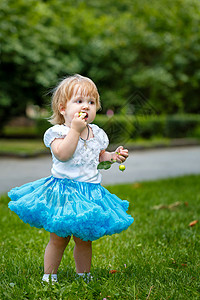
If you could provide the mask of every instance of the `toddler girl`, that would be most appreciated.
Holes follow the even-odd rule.
[[[128,201],[123,201],[100,185],[101,175],[97,168],[99,162],[115,160],[119,163],[124,162],[128,156],[128,150],[120,146],[113,152],[105,151],[109,143],[106,133],[96,125],[92,123],[100,106],[99,94],[95,85],[89,78],[78,75],[74,75],[63,80],[55,90],[52,99],[53,114],[50,123],[55,124],[44,133],[44,144],[51,149],[53,163],[51,171],[52,175],[13,189],[8,193],[11,200],[8,205],[24,222],[39,228],[43,228],[50,233],[50,240],[46,248],[44,258],[44,272],[43,281],[48,281],[51,274],[51,281],[57,281],[57,271],[65,249],[72,235],[75,242],[74,255],[76,270],[79,276],[90,275],[92,252],[92,241],[96,240],[103,236],[121,232],[129,227],[134,219],[126,213],[129,205]]]

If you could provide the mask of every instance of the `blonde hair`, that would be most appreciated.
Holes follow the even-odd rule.
[[[60,113],[60,109],[61,107],[65,107],[67,102],[71,100],[70,99],[76,95],[86,96],[90,96],[96,100],[96,110],[99,110],[101,107],[100,101],[100,97],[96,86],[92,80],[86,77],[82,76],[78,74],[74,74],[76,75],[70,76],[61,81],[59,85],[55,88],[52,98],[52,102],[51,104],[53,113],[49,120],[50,123],[54,125],[57,124],[63,124],[64,122],[64,118],[62,114]]]

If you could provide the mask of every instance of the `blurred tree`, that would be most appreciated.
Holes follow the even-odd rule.
[[[45,2],[32,0],[19,0],[15,1],[9,0],[1,4],[0,20],[2,25],[0,38],[1,46],[1,60],[0,81],[1,87],[0,98],[0,113],[1,119],[6,119],[11,116],[23,113],[28,102],[32,102],[40,105],[44,104],[45,96],[49,89],[54,86],[58,79],[67,73],[81,72],[81,62],[78,56],[74,54],[73,48],[78,42],[77,38],[73,36],[71,26],[63,22],[64,14],[57,15],[58,11],[55,6],[56,1],[49,1]],[[70,6],[65,6],[65,19],[70,14],[72,10]],[[63,11],[62,5],[59,10]]]
[[[156,1],[108,0],[100,1],[94,0],[80,1],[49,0],[45,1],[29,0],[8,0],[1,3],[0,17],[1,27],[0,41],[1,45],[0,94],[0,114],[1,122],[11,116],[23,113],[28,102],[44,105],[47,99],[46,95],[63,76],[76,73],[91,77],[99,88],[103,105],[103,112],[110,108],[117,112],[136,91],[140,90],[158,111],[162,113],[191,112],[200,112],[199,96],[200,62],[200,37],[199,33],[200,23],[200,2],[196,0],[166,0]]]

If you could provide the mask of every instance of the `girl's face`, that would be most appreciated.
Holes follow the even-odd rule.
[[[71,122],[74,117],[75,113],[78,113],[83,112],[87,114],[85,118],[87,123],[88,124],[94,121],[94,120],[96,116],[96,99],[92,98],[93,97],[79,95],[75,95],[66,103],[66,107],[61,108],[60,112],[61,112],[65,120],[65,124],[68,126],[70,126]]]

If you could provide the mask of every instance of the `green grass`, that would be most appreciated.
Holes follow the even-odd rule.
[[[11,139],[1,138],[0,141],[0,155],[10,154],[26,156],[38,154],[43,153],[49,153],[49,151],[45,146],[42,139],[34,139],[36,138],[30,139],[19,139],[21,138]],[[141,147],[145,149],[153,147],[167,147],[173,144],[173,139],[170,139],[162,137],[153,137],[150,139],[145,139],[139,138],[134,140],[134,139],[128,141],[124,144],[122,140],[122,145],[124,145],[126,148],[131,149],[134,147]],[[193,141],[193,143],[199,143],[200,141],[199,139],[191,139],[187,139],[188,143],[189,143]],[[117,145],[111,144],[109,146],[109,150],[112,151],[116,150]]]
[[[8,153],[10,154],[27,155],[31,155],[37,153],[46,151],[47,153],[49,152],[45,146],[42,140],[43,139],[0,139],[0,154]],[[170,141],[169,139],[159,138],[154,138],[150,140],[139,139],[134,141],[135,140],[130,140],[126,145],[126,147],[137,146],[148,147],[155,146],[159,144],[161,144],[165,146],[169,146]]]
[[[43,254],[50,235],[46,232],[26,225],[12,212],[7,207],[8,197],[2,195],[0,204],[1,222],[0,220],[1,240],[0,250],[1,254],[0,299],[83,299],[188,299],[200,299],[200,280],[199,276],[200,264],[200,232],[199,223],[192,227],[188,226],[190,222],[199,219],[200,211],[200,195],[199,188],[200,176],[186,176],[178,178],[134,184],[111,186],[107,187],[111,192],[116,194],[123,199],[128,199],[130,203],[129,213],[134,216],[135,221],[128,230],[116,235],[101,238],[93,243],[93,253],[92,272],[95,279],[88,284],[80,280],[75,280],[75,264],[73,258],[73,249],[74,243],[72,239],[66,250],[58,273],[59,285],[51,286],[41,284],[41,278],[43,274]],[[178,206],[171,209],[155,209],[155,206],[162,204],[168,205],[179,201]],[[118,270],[113,275],[109,270]]]
[[[42,153],[44,152],[49,153],[48,149],[46,148],[41,137],[41,139],[0,139],[0,154],[4,154],[9,153],[7,154],[27,155],[33,155],[38,153]],[[137,147],[137,146],[147,148],[156,146],[160,145],[165,146],[169,146],[170,144],[170,140],[171,139],[154,137],[153,139],[147,140],[143,139],[131,140],[128,141],[125,146],[130,149],[132,146]],[[108,147],[112,148],[117,146],[112,144]]]
[[[49,152],[45,146],[42,140],[33,139],[29,140],[19,139],[0,139],[0,154],[8,153],[11,154],[31,155],[44,152]]]
[[[4,126],[3,130],[2,130],[4,135],[9,137],[14,136],[18,137],[19,136],[29,136],[36,137],[37,135],[37,128],[35,126],[29,127],[31,126]]]

